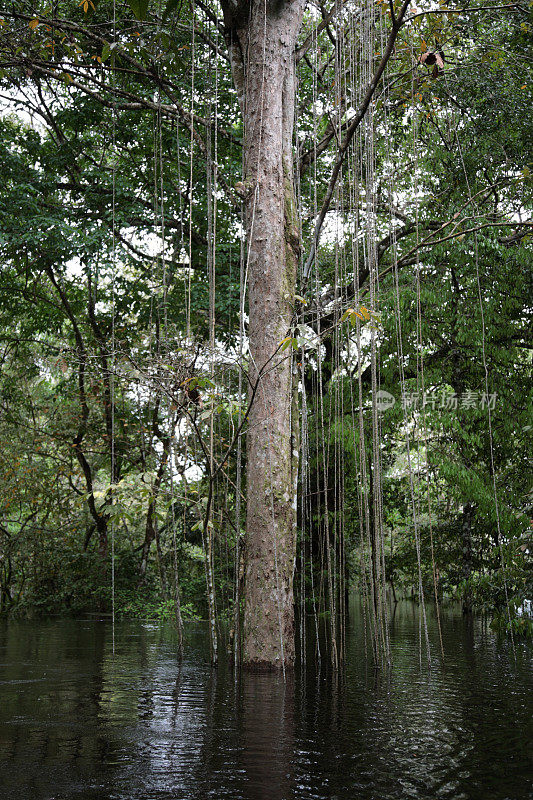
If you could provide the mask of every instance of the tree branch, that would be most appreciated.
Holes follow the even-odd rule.
[[[324,200],[316,222],[310,252],[304,266],[304,286],[301,293],[305,293],[312,265],[314,261],[322,226],[330,205],[346,152],[356,131],[364,117],[367,111],[380,79],[392,54],[395,42],[402,25],[403,21],[411,0],[404,0],[390,34],[385,50],[371,82],[367,88],[363,101],[354,118],[350,123],[338,153],[337,159],[333,168]]]

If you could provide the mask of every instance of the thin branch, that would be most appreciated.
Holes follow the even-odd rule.
[[[447,7],[444,9],[433,9],[417,13],[405,19],[403,23],[405,25],[418,17],[425,16],[429,14],[454,14],[473,13],[482,11],[486,11],[510,9],[524,11],[523,7],[519,4],[514,3],[510,4],[495,6],[485,6],[472,8],[454,9]]]
[[[297,64],[302,59],[311,47],[313,43],[323,30],[327,29],[334,16],[340,11],[347,0],[342,3],[335,2],[329,12],[324,15],[322,20],[319,24],[308,36],[300,47],[296,51],[295,56]]]

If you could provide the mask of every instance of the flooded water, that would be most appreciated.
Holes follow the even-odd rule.
[[[209,668],[204,626],[196,623],[188,626],[186,656],[180,668],[177,662],[175,633],[170,625],[135,622],[117,623],[114,656],[111,625],[100,621],[5,621],[0,623],[0,797],[4,800],[202,800],[209,798],[284,800],[288,798],[341,800],[381,800],[411,798],[449,798],[455,800],[516,800],[533,797],[531,723],[531,649],[520,643],[515,662],[508,643],[498,641],[483,620],[465,620],[460,613],[443,611],[444,663],[438,656],[438,636],[431,617],[432,670],[418,660],[419,623],[417,609],[407,601],[398,605],[390,633],[394,667],[389,675],[375,673],[365,650],[360,614],[354,602],[346,668],[337,680],[309,664],[284,683],[278,675],[236,675],[223,665],[217,671]]]

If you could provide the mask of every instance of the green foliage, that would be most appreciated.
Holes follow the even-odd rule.
[[[130,589],[119,594],[116,598],[116,613],[118,617],[143,619],[176,620],[176,609],[175,602],[171,600],[162,600],[155,598],[152,599],[139,597]],[[180,605],[180,613],[183,621],[198,621],[200,617],[194,607],[191,603]]]
[[[110,537],[114,534],[118,614],[172,618],[174,581],[178,579],[184,616],[206,618],[204,523],[209,485],[202,443],[212,421],[216,453],[224,453],[247,401],[237,393],[238,371],[228,366],[238,350],[241,204],[234,189],[241,176],[243,126],[227,60],[219,57],[216,70],[195,70],[194,129],[190,129],[192,59],[214,64],[208,25],[190,46],[190,6],[169,0],[164,8],[144,0],[118,4],[113,26],[109,1],[54,5],[55,28],[49,3],[21,0],[0,26],[1,88],[15,112],[0,118],[0,393],[0,610],[44,613],[110,611]],[[327,534],[346,545],[350,580],[361,578],[360,563],[369,556],[364,520],[365,504],[371,506],[371,405],[369,329],[376,336],[380,387],[396,397],[395,406],[379,414],[386,577],[402,593],[418,593],[418,567],[407,460],[407,431],[413,460],[423,589],[431,597],[436,569],[439,596],[468,598],[505,628],[508,603],[515,633],[529,624],[513,613],[532,592],[530,566],[531,340],[531,233],[515,221],[528,218],[533,194],[530,13],[518,7],[491,14],[447,13],[442,4],[437,13],[417,16],[397,38],[387,86],[372,107],[375,131],[375,241],[380,276],[379,308],[369,308],[365,232],[367,177],[364,158],[357,166],[360,196],[343,208],[353,188],[339,184],[337,218],[344,233],[320,246],[314,298],[304,283],[295,299],[295,326],[280,343],[281,351],[302,360],[308,405],[305,519],[300,518],[299,544],[304,573],[297,580],[311,611],[315,589],[319,614],[328,614],[324,541]],[[354,85],[337,73],[338,57],[324,28],[314,58],[300,61],[297,126],[304,251],[308,250],[315,214],[326,194],[336,139],[332,118],[344,129],[359,101],[362,65]],[[217,480],[210,526],[215,552],[216,602],[222,615],[233,611],[237,463],[232,452]],[[424,387],[435,396],[486,392],[496,393],[489,438],[488,408],[432,405],[402,410],[400,392],[421,392],[420,357],[424,358]],[[209,258],[216,261],[216,338],[223,355],[212,376],[209,361]],[[360,137],[344,162],[346,181],[365,142]],[[390,6],[376,8],[376,28],[390,23]],[[359,373],[362,379],[363,443],[357,417]],[[331,145],[314,161],[315,144],[331,133]],[[215,193],[207,178],[216,152],[218,185]],[[316,25],[315,13],[305,16],[302,43]],[[427,55],[443,52],[444,68],[433,70]],[[463,540],[465,508],[471,508],[467,549]],[[216,243],[209,221],[216,193]],[[360,295],[354,296],[354,264],[359,265]],[[66,35],[58,34],[59,19],[73,20]],[[146,564],[142,567],[143,546],[151,535]],[[173,421],[173,453],[165,450]],[[113,449],[110,434],[111,392],[113,396]],[[175,418],[189,420],[186,437]],[[353,52],[362,46],[354,31]],[[111,337],[116,345],[110,371]]]

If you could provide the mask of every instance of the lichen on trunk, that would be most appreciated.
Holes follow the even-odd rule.
[[[247,506],[244,632],[244,664],[252,668],[285,668],[294,664],[294,618],[293,581],[296,541],[295,525],[298,415],[293,413],[295,397],[291,351],[280,351],[280,343],[289,331],[292,322],[300,239],[293,178],[293,126],[295,103],[295,46],[302,19],[304,1],[252,3],[240,6],[224,5],[225,21],[234,78],[244,120],[244,184],[250,188],[245,197],[245,217],[247,244],[250,361],[249,380],[258,386],[250,413],[247,437]]]

